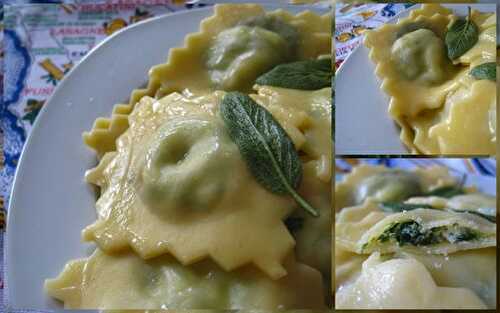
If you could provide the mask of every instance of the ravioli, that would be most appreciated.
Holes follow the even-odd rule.
[[[291,251],[294,241],[284,227],[282,221],[291,211],[292,205],[289,200],[268,193],[254,181],[237,154],[234,145],[207,153],[201,161],[191,157],[191,167],[182,166],[169,171],[161,170],[166,160],[173,164],[188,151],[193,155],[207,151],[212,143],[220,143],[223,148],[228,140],[222,140],[220,125],[214,130],[197,130],[199,124],[219,124],[217,116],[217,105],[224,93],[218,91],[214,95],[198,97],[184,97],[176,93],[157,101],[147,97],[143,98],[129,117],[130,128],[117,141],[118,151],[105,154],[99,165],[87,173],[88,181],[101,187],[102,195],[97,204],[99,220],[84,230],[84,239],[95,241],[106,252],[121,251],[129,245],[144,258],[150,258],[169,251],[186,265],[210,255],[223,269],[230,270],[252,261],[272,277],[277,278],[286,274],[280,264],[285,255]],[[264,86],[258,86],[258,95],[252,95],[254,99],[269,110],[291,137],[297,149],[305,154],[307,173],[311,172],[317,178],[308,179],[313,183],[317,179],[326,185],[331,180],[330,141],[331,123],[330,88],[314,91],[302,91]],[[324,246],[329,228],[322,226],[323,232],[301,232],[298,250],[306,259],[317,258],[302,240],[313,240]],[[218,212],[217,214],[200,212],[177,220],[175,212],[184,198],[195,204],[183,203],[187,207],[195,205]],[[152,166],[140,156],[152,154],[144,149],[157,150],[169,152],[159,157],[159,165]],[[197,171],[196,177],[204,176],[212,182],[214,177],[218,178],[217,185],[202,181],[194,186],[182,186],[190,183],[192,176],[191,168]],[[179,139],[168,134],[179,131],[175,124],[192,124]],[[312,262],[328,272],[325,265],[331,262],[324,256]],[[328,210],[324,208],[320,225],[328,225],[330,220]],[[161,190],[178,190],[180,186],[190,192],[183,197],[184,191],[167,194]],[[241,237],[227,236],[233,227],[238,227]],[[238,171],[239,175],[224,176],[224,168]],[[175,143],[186,139],[192,146],[176,147]],[[248,201],[246,210],[240,204],[238,211],[231,203]],[[320,195],[322,208],[328,206],[329,197],[326,193],[326,199]],[[243,248],[240,243],[247,236],[253,239],[252,244],[246,243]],[[146,188],[147,192],[140,185],[147,185],[146,179],[158,188]],[[233,189],[225,191],[227,197],[219,196],[219,190],[227,187]],[[264,225],[256,221],[263,218],[275,221]],[[310,198],[318,197],[318,191],[309,190]],[[239,190],[245,190],[246,198],[242,201]],[[171,203],[173,208],[165,208],[164,203]],[[266,239],[271,236],[275,239],[271,243]],[[138,191],[143,197],[137,197],[134,191]],[[155,208],[157,202],[163,207]],[[167,185],[172,180],[176,185]],[[210,185],[213,191],[203,186]],[[122,199],[129,199],[125,205]],[[143,225],[156,225],[149,228]],[[174,122],[181,116],[180,122]],[[188,171],[185,176],[181,171]],[[221,216],[232,216],[225,219]],[[200,115],[204,118],[193,117]]]
[[[403,252],[397,257],[409,259],[413,258],[422,263],[428,269],[437,285],[458,288],[467,288],[471,290],[490,308],[496,307],[496,246],[484,249],[461,251],[451,255],[419,254]]]
[[[327,14],[320,16],[310,11],[306,11],[293,15],[283,10],[267,12],[260,6],[255,4],[220,4],[214,6],[214,15],[201,21],[199,32],[187,35],[183,46],[171,49],[166,63],[154,66],[149,73],[149,80],[146,88],[133,90],[128,105],[118,105],[110,118],[101,118],[95,121],[92,131],[84,133],[84,140],[87,145],[96,151],[99,156],[115,149],[115,141],[127,126],[122,116],[130,113],[142,97],[147,96],[160,98],[175,91],[199,96],[215,90],[238,90],[250,92],[256,77],[278,64],[293,60],[302,60],[315,59],[320,56],[330,54],[331,50],[331,15]],[[280,58],[275,57],[275,51],[283,52],[284,56]],[[216,54],[211,57],[206,57],[209,50]],[[241,33],[248,39],[243,40]]]
[[[234,272],[225,272],[210,261],[204,261],[190,267],[183,266],[167,255],[146,261],[132,253],[109,255],[97,250],[87,259],[76,260],[67,264],[63,271],[57,278],[46,281],[45,286],[50,295],[63,302],[66,309],[165,309],[169,308],[186,309],[238,309],[242,308],[269,309],[297,308],[318,309],[324,308],[320,273],[314,269],[291,260],[287,261],[288,276],[277,280],[272,280],[257,269],[248,267]]]
[[[331,99],[331,88],[325,88],[315,91],[306,91],[289,89],[266,86],[257,86],[257,95],[251,95],[254,99],[268,110],[280,123],[287,133],[292,139],[296,148],[304,154],[304,159],[311,161],[314,166],[317,177],[323,182],[327,183],[331,182],[332,172],[331,155],[332,151],[331,130],[331,118],[332,114]]]
[[[202,21],[199,32],[187,36],[182,47],[170,49],[168,62],[152,67],[146,88],[133,90],[129,103],[116,105],[110,118],[97,118],[91,131],[84,133],[84,142],[97,153],[98,165],[85,173],[86,181],[100,188],[96,204],[97,220],[82,231],[83,240],[97,244],[96,252],[87,259],[71,261],[57,278],[46,281],[45,287],[49,295],[63,302],[66,308],[120,310],[204,309],[209,313],[218,310],[252,309],[267,310],[300,309],[326,309],[325,295],[330,295],[328,284],[331,279],[331,181],[332,177],[331,106],[332,89],[296,90],[255,84],[256,78],[282,64],[322,58],[331,51],[331,15],[320,16],[309,11],[293,15],[282,10],[270,12],[255,4],[225,4],[214,6],[214,15]],[[299,208],[291,196],[273,193],[259,179],[231,130],[219,109],[228,91],[238,91],[248,96],[270,113],[290,138],[302,168],[296,192],[321,213],[318,218],[311,218]],[[289,221],[299,221],[294,227]],[[270,145],[280,142],[265,142]]]
[[[376,309],[412,309],[416,308],[425,309],[486,309],[484,302],[473,292],[466,288],[440,287],[423,264],[414,259],[393,259],[384,261],[380,254],[376,253],[363,263],[362,274],[355,282],[338,290],[336,296],[336,309],[365,309],[369,308]]]
[[[190,99],[174,93],[160,100],[144,97],[129,117],[130,127],[117,141],[117,151],[103,158],[103,164],[88,173],[89,181],[101,187],[101,196],[96,204],[99,219],[83,231],[84,240],[96,242],[100,248],[109,253],[123,250],[130,246],[143,258],[150,258],[169,252],[184,264],[190,264],[209,256],[228,272],[251,261],[274,279],[287,275],[281,261],[293,250],[294,241],[282,221],[291,211],[294,205],[289,198],[272,194],[259,185],[247,169],[235,144],[230,141],[216,112],[222,93]]]
[[[495,217],[496,213],[496,198],[492,196],[480,193],[469,193],[467,194],[459,195],[447,198],[437,196],[429,197],[416,197],[406,200],[405,203],[430,205],[434,208],[439,209],[450,210],[458,212],[466,212],[480,214],[491,217]]]
[[[358,165],[347,175],[345,175],[341,181],[335,184],[335,209],[338,211],[343,208],[361,204],[366,198],[370,197],[378,201],[395,201],[407,199],[420,193],[429,191],[446,186],[452,186],[458,184],[457,180],[449,174],[446,168],[437,166],[425,168],[418,168],[411,172],[406,172],[381,166]]]
[[[479,27],[479,40],[470,50],[452,62],[447,56],[444,38],[449,27],[457,18],[451,11],[438,5],[424,4],[421,9],[413,10],[408,18],[403,18],[396,24],[388,24],[366,34],[365,44],[370,50],[370,58],[376,65],[376,74],[382,81],[381,89],[390,96],[389,114],[401,127],[401,139],[412,153],[435,154],[471,154],[494,155],[496,146],[496,133],[491,129],[496,129],[496,120],[492,117],[496,111],[496,84],[489,80],[476,80],[469,75],[470,70],[475,66],[488,62],[494,62],[496,55],[496,15],[472,10],[471,19]]]
[[[277,47],[281,47],[285,50],[291,48],[296,51],[285,51],[290,57],[284,57],[269,65],[262,67],[261,74],[274,65],[284,63],[288,60],[297,60],[314,59],[321,55],[330,53],[331,42],[330,31],[331,27],[330,14],[320,16],[309,11],[305,11],[295,16],[283,10],[266,13],[261,6],[252,4],[215,5],[213,16],[202,21],[199,32],[187,36],[183,47],[171,49],[167,63],[153,67],[150,72],[150,79],[147,89],[134,92],[132,99],[138,99],[145,95],[166,94],[175,91],[188,91],[195,94],[214,89],[250,91],[256,76],[255,68],[250,66],[246,72],[251,76],[241,77],[231,77],[231,79],[241,80],[240,84],[221,85],[210,79],[212,74],[206,68],[204,53],[212,49],[226,51],[233,55],[225,62],[230,76],[241,76],[244,71],[238,70],[238,65],[246,68],[249,55],[259,58],[266,57],[275,57]],[[243,26],[247,26],[270,32],[269,36],[278,35],[275,39],[270,39],[267,44],[259,44],[252,40],[246,42],[240,41],[219,49],[213,46],[215,37],[217,46],[217,39],[223,32]],[[285,40],[286,44],[280,43],[271,44],[272,41],[279,41]],[[290,42],[295,40],[295,45],[289,46]],[[221,55],[212,59],[225,58]],[[296,36],[291,36],[290,32],[295,32]],[[289,27],[295,31],[284,30]],[[255,65],[260,62],[249,62]],[[260,47],[264,49],[257,52]],[[257,38],[258,35],[249,38]]]
[[[382,166],[358,165],[335,186],[335,222],[334,261],[335,275],[333,287],[336,293],[336,309],[439,309],[496,308],[496,197],[478,192],[475,187],[463,187],[442,167],[420,168],[412,171],[386,168]],[[460,297],[460,301],[454,301],[455,297]]]
[[[304,166],[304,178],[299,192],[307,199],[319,210],[320,216],[317,218],[310,218],[301,210],[296,210],[292,215],[293,218],[298,218],[302,223],[298,230],[291,232],[296,242],[295,250],[296,256],[298,261],[320,270],[324,277],[326,282],[331,282],[331,245],[332,241],[331,234],[332,221],[331,210],[331,185],[322,181],[316,177],[316,166],[315,162],[307,162]]]

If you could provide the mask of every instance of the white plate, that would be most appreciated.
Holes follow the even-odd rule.
[[[87,55],[62,81],[39,115],[24,148],[15,180],[9,209],[6,254],[8,303],[13,308],[58,309],[62,305],[47,296],[43,289],[44,279],[56,277],[69,260],[84,257],[90,254],[93,246],[82,244],[80,237],[81,230],[95,220],[95,196],[92,189],[83,179],[84,172],[97,164],[95,154],[83,144],[81,134],[91,128],[94,120],[102,116],[109,116],[114,104],[126,101],[131,91],[147,82],[147,73],[151,66],[164,62],[170,48],[180,46],[186,34],[198,31],[200,20],[212,14],[211,7],[171,14],[139,23],[113,35]],[[286,9],[295,13],[304,9],[287,7]],[[276,6],[264,6],[268,9],[276,9]]]
[[[369,51],[362,43],[341,65],[336,75],[336,109],[335,120],[336,124],[335,137],[335,147],[337,155],[401,154],[409,154],[399,138],[400,130],[389,116],[387,111],[389,99],[380,89],[381,82],[374,72],[375,66],[368,56]],[[451,4],[443,6],[450,7],[457,15],[466,15],[469,6],[484,12],[495,12],[496,4]],[[399,18],[408,16],[409,12],[416,7],[413,7],[397,16],[391,23],[395,23]]]

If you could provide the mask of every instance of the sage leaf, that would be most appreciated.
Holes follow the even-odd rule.
[[[460,209],[460,210],[455,209],[451,209],[451,211],[459,213],[467,213],[471,214],[476,215],[485,219],[491,222],[496,223],[496,214],[492,215],[487,214],[476,211],[470,210],[464,210]]]
[[[286,132],[267,110],[258,104],[247,95],[237,92],[229,92],[223,98],[220,109],[221,116],[228,130],[230,136],[237,146],[250,171],[258,182],[269,191],[278,194],[290,194],[300,206],[313,216],[319,216],[317,210],[304,200],[296,191],[302,180],[302,164],[292,141]]]
[[[383,203],[379,203],[379,206],[382,211],[389,213],[397,213],[405,211],[409,211],[422,208],[427,209],[435,209],[433,206],[426,204],[401,203],[397,202],[381,202]]]
[[[445,186],[434,189],[427,192],[422,195],[428,197],[433,196],[446,198],[450,198],[454,196],[465,194],[465,192],[462,186],[450,185],[452,186]]]
[[[489,63],[484,63],[475,67],[470,71],[470,75],[476,79],[479,80],[487,80],[496,81],[496,63],[494,62],[487,62]]]
[[[331,59],[325,58],[326,59],[308,60],[278,65],[268,72],[257,78],[256,83],[260,85],[265,85],[292,89],[307,90],[316,90],[331,86],[332,80],[332,76]]]
[[[447,49],[447,53],[450,60],[453,60],[463,55],[469,50],[477,43],[479,36],[479,32],[478,28],[474,22],[470,18],[471,15],[469,7],[469,13],[468,17],[464,19],[462,18],[456,20],[451,26],[448,30],[445,36],[445,42]]]

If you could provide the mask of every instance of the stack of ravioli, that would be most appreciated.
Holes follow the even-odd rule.
[[[303,90],[254,84],[255,79],[277,65],[289,62],[316,59],[331,52],[331,14],[320,15],[307,11],[294,15],[282,10],[267,12],[258,5],[227,5],[214,6],[214,15],[202,21],[199,32],[187,36],[183,47],[171,49],[168,61],[150,69],[148,87],[133,91],[129,104],[116,105],[111,118],[98,118],[90,132],[84,134],[84,142],[96,152],[100,163],[85,174],[86,181],[98,187],[97,221],[83,230],[83,241],[95,243],[96,249],[90,257],[69,262],[57,278],[47,280],[45,287],[49,295],[63,302],[65,308],[80,309],[326,309],[331,270],[331,211],[331,88]],[[228,91],[238,91],[246,94],[271,113],[291,138],[299,154],[303,169],[302,181],[298,192],[320,212],[318,219],[306,216],[289,197],[272,193],[258,183],[228,135],[219,113],[219,105]],[[284,223],[292,215],[297,224],[293,227]]]
[[[479,192],[473,187],[464,187],[461,181],[449,174],[447,168],[436,166],[409,171],[381,166],[358,165],[335,186],[335,292],[335,307],[342,309],[494,309],[496,305],[496,198]]]
[[[496,80],[475,77],[471,74],[479,65],[496,63],[496,13],[482,13],[473,9],[468,18],[477,30],[477,41],[459,54],[450,56],[447,35],[458,19],[464,19],[453,14],[451,10],[436,4],[427,4],[411,11],[409,17],[401,19],[395,24],[388,24],[366,34],[365,44],[370,50],[370,58],[376,65],[376,74],[382,81],[382,90],[390,97],[389,114],[401,128],[401,139],[411,152],[425,154],[494,155],[496,151]]]

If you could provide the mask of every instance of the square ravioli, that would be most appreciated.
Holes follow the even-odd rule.
[[[69,262],[57,278],[47,280],[45,286],[49,295],[63,302],[66,308],[119,310],[134,309],[325,309],[329,302],[331,271],[331,191],[332,167],[331,88],[332,66],[330,57],[331,17],[306,11],[293,15],[283,10],[268,12],[256,4],[226,4],[214,6],[214,15],[202,20],[199,32],[187,35],[183,47],[170,49],[168,61],[151,68],[147,88],[133,91],[129,103],[116,105],[110,118],[97,118],[91,131],[84,133],[84,142],[97,153],[98,165],[85,173],[85,180],[99,189],[96,204],[97,220],[82,231],[83,240],[97,244],[94,254],[88,258]]]
[[[109,255],[97,250],[90,258],[69,262],[59,276],[46,282],[46,288],[50,295],[64,302],[66,309],[165,309],[169,308],[184,309],[269,309],[299,308],[316,309],[324,309],[322,287],[320,272],[310,267],[288,259],[287,264],[289,275],[278,280],[273,280],[254,268],[248,267],[232,272],[225,272],[210,261],[201,262],[191,267],[185,267],[168,256],[162,256],[146,262],[132,253]]]

